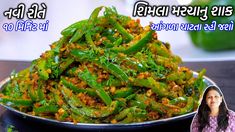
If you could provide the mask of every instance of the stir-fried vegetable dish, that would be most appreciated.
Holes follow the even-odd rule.
[[[105,7],[98,7],[92,13],[89,19],[79,21],[66,28],[61,32],[62,36],[59,40],[51,44],[51,50],[47,51],[31,63],[30,67],[17,73],[11,75],[10,80],[4,87],[3,91],[0,94],[0,103],[10,106],[18,110],[28,114],[52,119],[77,123],[129,123],[163,119],[188,113],[197,109],[200,96],[205,86],[203,81],[203,77],[205,70],[200,71],[198,76],[194,76],[192,71],[189,68],[178,65],[182,62],[180,57],[175,55],[171,52],[169,43],[164,43],[159,40],[156,32],[152,31],[149,26],[142,27],[139,20],[134,20],[127,16],[118,14],[115,8]],[[103,15],[98,14],[103,10]]]

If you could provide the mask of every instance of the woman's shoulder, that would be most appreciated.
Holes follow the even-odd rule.
[[[198,114],[196,113],[192,121],[191,126],[191,132],[198,132],[199,125],[198,118]]]
[[[231,116],[235,116],[235,112],[232,110],[228,110],[229,115]]]
[[[235,121],[235,112],[232,110],[228,110],[229,118]]]
[[[198,112],[196,112],[194,116],[194,118],[198,118]]]
[[[198,117],[198,113],[196,113],[193,118],[194,121],[198,121],[199,115]]]
[[[228,126],[231,131],[234,132],[235,132],[235,112],[231,110],[228,111],[229,115],[229,122],[228,120],[229,125],[230,126]]]

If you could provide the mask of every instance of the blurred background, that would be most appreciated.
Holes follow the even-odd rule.
[[[109,6],[115,6],[118,12],[125,15],[132,16],[133,6],[136,1],[134,0],[77,0],[55,1],[57,0],[34,0],[30,1],[26,0],[1,0],[0,5],[0,26],[0,60],[16,60],[31,61],[37,58],[46,50],[50,49],[49,45],[60,38],[61,36],[60,32],[65,28],[74,22],[89,18],[90,15],[94,8],[102,5]],[[235,60],[235,50],[232,50],[232,48],[226,48],[231,50],[213,51],[208,51],[194,45],[190,37],[189,33],[184,31],[179,30],[177,31],[158,31],[158,38],[162,41],[171,43],[171,48],[173,53],[182,57],[183,61],[208,61]],[[32,20],[37,23],[40,22],[44,22],[49,19],[49,26],[48,31],[27,31],[23,32],[21,31],[17,31],[5,32],[1,26],[5,23],[15,23],[17,19],[12,19],[10,20],[3,16],[3,12],[9,9],[10,7],[15,8],[21,2],[26,4],[26,11],[34,2],[39,4],[43,2],[47,5],[47,12],[45,20]],[[187,23],[186,19],[182,17],[177,17],[171,14],[167,17],[143,17],[139,18],[143,26],[148,25],[150,21],[158,24],[161,20],[165,23]],[[178,5],[187,4],[191,2],[191,0],[149,0],[150,5]],[[223,43],[219,43],[219,45],[225,45],[226,41]],[[235,41],[231,40],[231,41],[235,46]],[[26,15],[23,20],[27,20]],[[131,17],[136,19],[139,17]],[[221,38],[227,35],[222,35]],[[204,43],[200,41],[199,43]],[[234,20],[234,16],[232,19]],[[231,1],[233,0],[226,0]]]

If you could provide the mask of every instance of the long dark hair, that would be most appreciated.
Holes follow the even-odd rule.
[[[200,125],[199,127],[199,131],[201,132],[206,125],[209,125],[209,119],[210,109],[206,103],[206,96],[209,91],[214,90],[218,92],[222,98],[222,101],[219,107],[219,113],[217,117],[217,121],[218,127],[216,129],[217,132],[221,130],[226,130],[226,129],[228,125],[228,109],[226,105],[225,100],[224,101],[223,95],[219,88],[215,86],[208,86],[203,95],[203,98],[199,107],[198,112],[198,121]]]

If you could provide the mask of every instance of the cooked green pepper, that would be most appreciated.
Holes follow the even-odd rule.
[[[84,106],[84,105],[79,98],[76,97],[72,92],[72,91],[65,87],[63,87],[62,86],[61,91],[65,99],[66,101],[67,99],[67,101],[70,106],[70,107],[75,108]]]
[[[132,40],[133,38],[133,36],[125,30],[126,29],[115,20],[118,15],[117,14],[115,11],[115,9],[110,8],[106,7],[106,9],[104,13],[104,15],[114,27],[115,28],[125,37],[126,37],[128,42]]]
[[[78,29],[83,27],[88,21],[88,19],[84,20],[83,20],[75,23],[71,25],[63,30],[62,30],[61,34],[67,37],[69,37],[73,35],[76,31]]]
[[[86,93],[88,93],[86,94],[96,97],[94,96],[98,96],[97,95],[94,89],[87,88],[85,89],[79,88],[73,84],[73,83],[68,81],[63,77],[61,77],[61,81],[63,85],[64,85],[68,88],[69,88],[73,91],[79,93],[83,93],[81,92]]]
[[[113,98],[124,98],[132,94],[133,92],[133,88],[129,87],[126,87],[116,90],[113,96]]]
[[[118,108],[119,104],[119,102],[118,101],[115,101],[111,102],[110,106],[105,107],[107,108],[101,109],[96,109],[87,107],[77,108],[72,108],[72,111],[77,114],[79,115],[83,115],[94,118],[101,118],[106,117],[116,112]]]
[[[153,92],[154,92],[159,96],[161,97],[166,96],[170,98],[175,98],[173,97],[177,96],[171,93],[167,90],[167,85],[164,83],[156,81],[151,77],[150,77],[146,79],[137,79],[139,78],[134,79],[130,79],[134,86],[138,86],[142,87],[151,88]]]
[[[97,83],[96,81],[96,77],[91,74],[88,70],[89,69],[85,69],[83,72],[79,72],[78,75],[78,77],[82,79],[83,81],[87,82],[88,85],[92,88],[94,88],[98,96],[104,101],[106,105],[111,105],[112,100],[111,98],[105,91],[101,85],[102,84]]]
[[[88,23],[84,23],[84,25],[77,29],[77,30],[70,40],[69,42],[72,43],[78,41],[82,36],[88,32],[88,34],[86,38],[88,39],[88,43],[89,41],[91,45],[93,43],[90,37],[90,34],[89,33],[92,28],[93,27],[96,20],[100,11],[103,7],[104,6],[99,6],[101,7],[96,8],[92,13],[90,17],[87,22]]]
[[[50,105],[46,106],[42,106],[37,108],[35,108],[32,110],[36,113],[34,114],[45,113],[56,113],[58,110],[58,106],[56,105]]]
[[[39,59],[38,62],[38,72],[41,79],[46,80],[49,78],[49,75],[46,68],[46,60],[44,59]]]
[[[123,82],[127,82],[128,81],[128,77],[124,71],[117,65],[110,62],[108,62],[107,58],[103,57],[97,58],[94,56],[97,54],[93,54],[92,51],[83,51],[79,50],[75,49],[77,50],[72,50],[71,53],[74,57],[80,61],[85,61],[83,60],[87,61],[94,62],[99,65],[106,70],[110,72],[118,78],[122,80]]]
[[[188,97],[187,99],[187,103],[185,107],[184,108],[180,108],[180,110],[176,112],[175,113],[175,110],[173,114],[177,115],[181,115],[192,111],[193,110],[194,102],[193,98],[192,97]]]
[[[134,107],[127,108],[118,113],[114,118],[116,121],[120,121],[120,123],[125,123],[136,122],[140,122],[146,119],[146,115],[148,113],[144,110],[136,107],[136,106],[132,106]]]
[[[15,99],[4,97],[5,98],[0,98],[0,104],[1,102],[6,104],[10,106],[12,105],[15,106],[32,106],[33,102],[31,100],[21,99]]]
[[[139,51],[151,40],[153,32],[155,31],[151,30],[149,31],[142,36],[141,39],[136,42],[134,42],[134,44],[130,47],[123,51],[126,55],[127,54],[137,53],[135,52]]]
[[[148,28],[150,26],[142,27],[138,19],[134,20],[127,16],[123,16],[118,14],[115,8],[105,8],[104,15],[97,17],[103,6],[94,9],[89,19],[83,20],[72,25],[62,31],[62,36],[59,41],[52,43],[51,50],[47,51],[41,55],[39,59],[34,60],[29,68],[18,73],[13,72],[9,81],[0,92],[0,103],[26,113],[42,117],[61,121],[79,123],[129,123],[149,121],[151,120],[168,118],[184,114],[190,112],[198,106],[199,98],[202,94],[205,85],[203,76],[206,70],[201,71],[197,78],[193,76],[192,71],[184,67],[178,67],[182,59],[170,52],[170,45],[157,39],[156,33]]]

